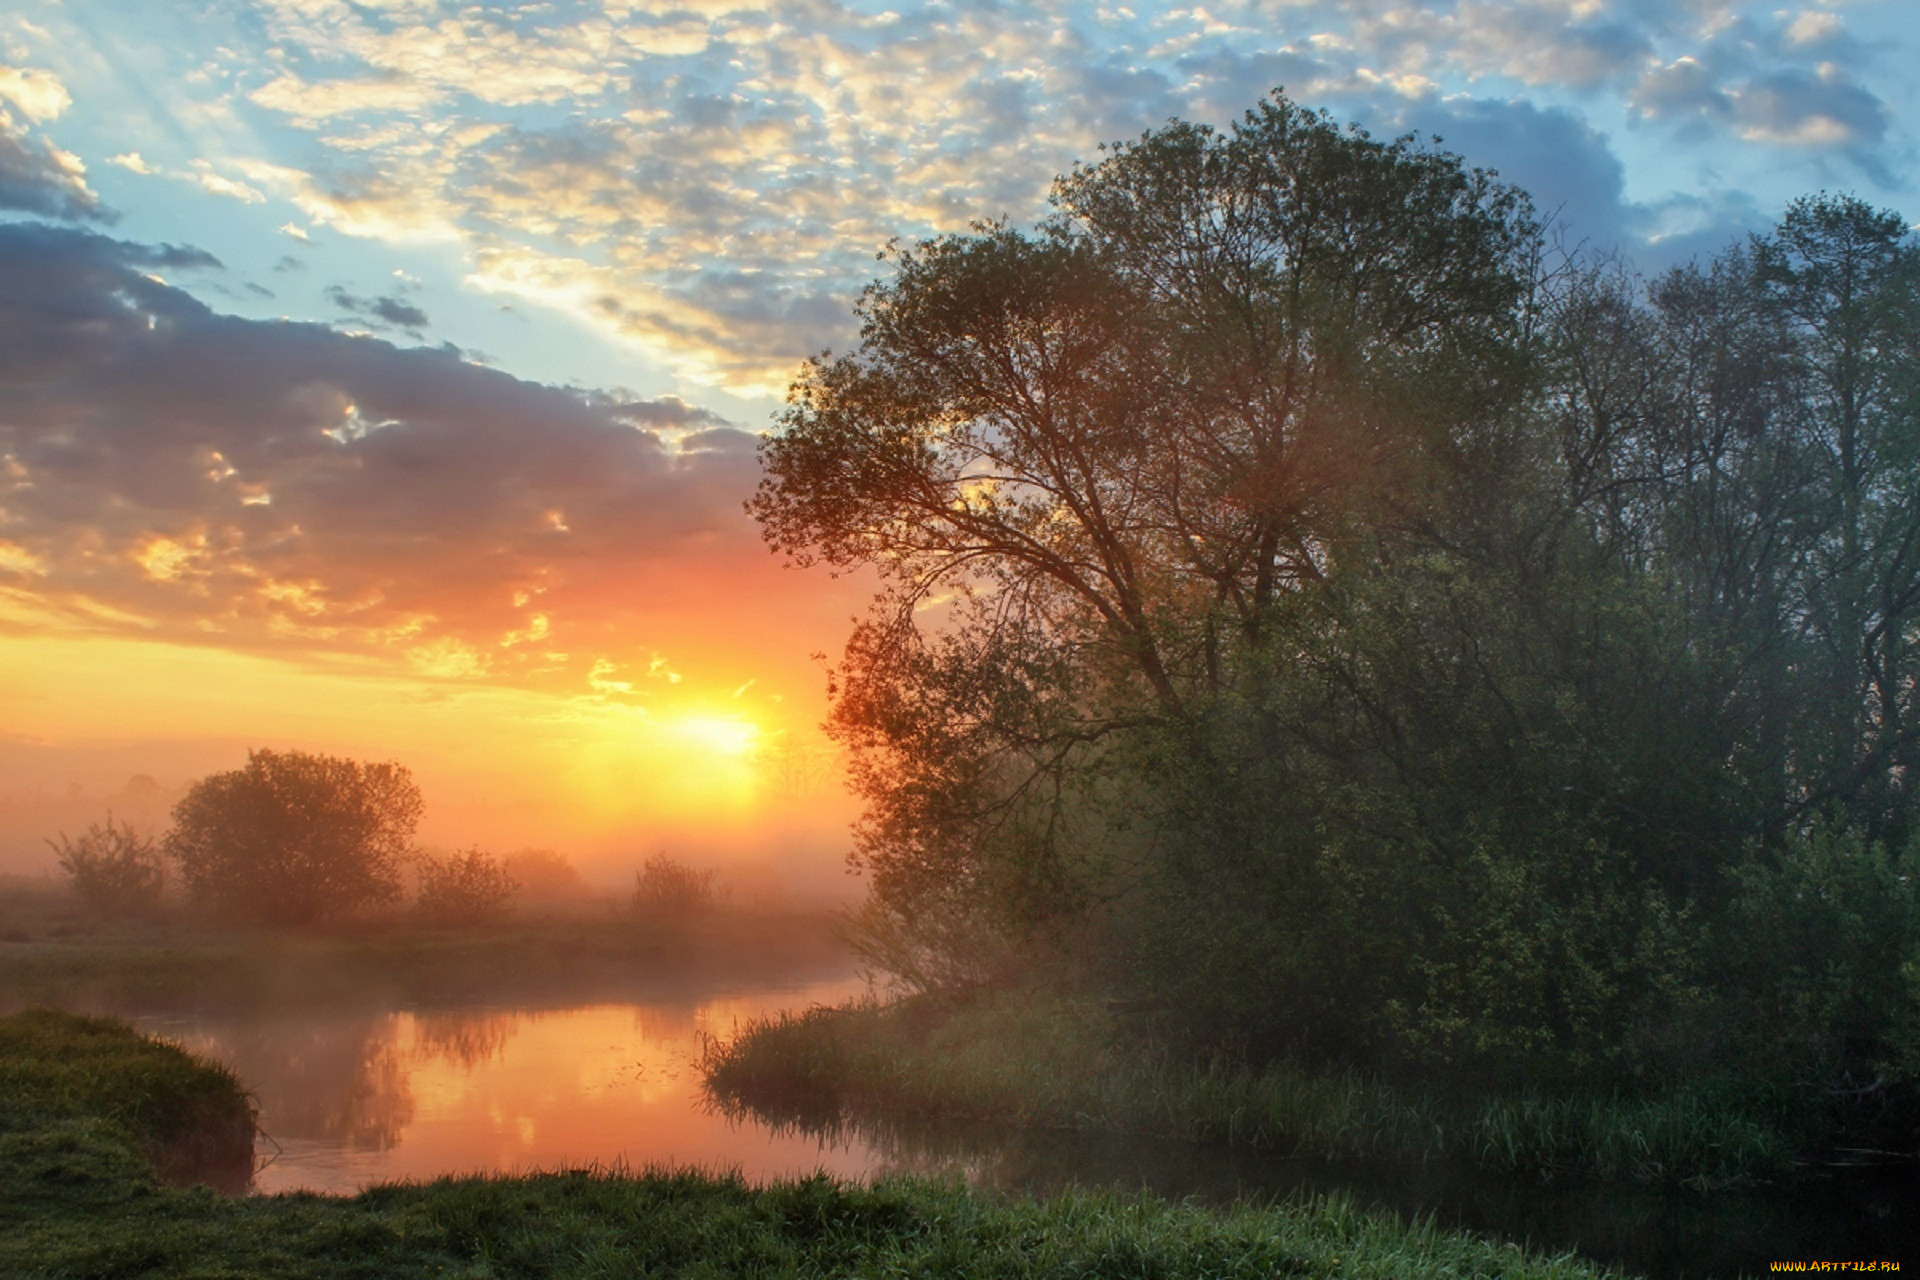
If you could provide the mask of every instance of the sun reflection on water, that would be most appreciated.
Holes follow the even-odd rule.
[[[857,979],[838,979],[793,989],[700,999],[539,1010],[489,1008],[141,1018],[142,1027],[232,1064],[257,1096],[263,1133],[256,1187],[263,1192],[306,1190],[346,1194],[369,1184],[457,1174],[588,1167],[667,1165],[738,1170],[753,1181],[825,1171],[853,1178],[870,1172],[878,1158],[863,1140],[824,1140],[728,1120],[705,1107],[697,1064],[702,1035],[729,1035],[746,1020],[780,1009],[836,1002],[861,989]]]

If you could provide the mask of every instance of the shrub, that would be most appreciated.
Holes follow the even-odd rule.
[[[526,899],[555,900],[584,898],[590,896],[590,891],[579,872],[564,856],[553,850],[530,847],[505,855],[502,861],[504,868],[519,884],[521,897]]]
[[[504,860],[475,848],[441,859],[427,858],[422,861],[416,907],[419,916],[430,923],[444,925],[470,925],[495,921],[507,915],[520,884],[508,870]]]
[[[630,900],[630,908],[634,914],[648,916],[702,911],[712,907],[716,896],[715,883],[718,873],[714,870],[695,870],[661,853],[649,858],[635,878],[635,887]]]
[[[110,815],[104,824],[94,823],[75,841],[63,834],[47,843],[53,848],[76,893],[92,908],[111,917],[150,917],[158,912],[165,884],[164,866],[154,840],[123,824],[117,825]]]

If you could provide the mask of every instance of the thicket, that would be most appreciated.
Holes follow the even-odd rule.
[[[104,823],[92,823],[78,839],[71,839],[63,833],[49,843],[76,894],[93,910],[110,917],[152,918],[161,912],[166,880],[164,864],[155,840],[126,824],[116,824],[110,814]]]
[[[469,926],[496,922],[508,916],[521,885],[508,868],[507,860],[475,848],[438,858],[426,857],[421,861],[415,907],[416,914],[428,923],[453,926]]]
[[[713,869],[697,869],[679,862],[663,852],[648,858],[640,871],[635,873],[635,883],[629,899],[629,910],[635,915],[648,917],[696,914],[712,909],[716,902],[718,872]]]
[[[1199,1051],[1327,1063],[1464,1086],[1577,1082],[1638,1091],[1719,1073],[1884,1096],[1920,1072],[1920,822],[1920,253],[1903,217],[1842,195],[1801,198],[1772,230],[1654,279],[1553,247],[1521,192],[1412,137],[1383,142],[1273,96],[1226,133],[1174,122],[1059,180],[1053,217],[1030,232],[996,224],[900,250],[862,300],[860,349],[808,365],[763,456],[767,477],[751,505],[770,542],[798,562],[875,566],[888,588],[834,671],[832,723],[867,805],[856,857],[872,877],[865,941],[880,963],[920,985],[995,984],[1043,971],[1169,1010],[1164,1026]]]

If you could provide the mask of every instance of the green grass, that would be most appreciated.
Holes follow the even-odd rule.
[[[106,1276],[331,1278],[484,1277],[1064,1277],[1256,1278],[1289,1277],[1485,1277],[1489,1280],[1579,1280],[1607,1274],[1570,1256],[1554,1258],[1357,1210],[1345,1199],[1325,1199],[1294,1207],[1211,1211],[1141,1198],[1068,1195],[1043,1203],[1000,1200],[953,1185],[898,1181],[863,1188],[821,1177],[752,1189],[736,1178],[681,1172],[637,1175],[591,1171],[381,1187],[348,1200],[294,1195],[240,1200],[150,1189],[70,1214],[26,1213],[0,1206],[0,1273],[28,1280]]]
[[[152,1169],[176,1180],[204,1179],[243,1188],[251,1176],[255,1125],[252,1107],[242,1084],[226,1068],[200,1060],[174,1046],[146,1038],[123,1023],[39,1009],[0,1019],[0,1158],[10,1171],[0,1198],[57,1193],[62,1177],[57,1162],[42,1169],[52,1181],[44,1185],[10,1175],[71,1144],[85,1167]]]
[[[722,1105],[756,1112],[778,1122],[818,1128],[843,1123],[883,1128],[896,1116],[957,1118],[1031,1128],[1100,1129],[1325,1157],[1455,1158],[1506,1170],[1575,1170],[1604,1177],[1721,1185],[1773,1176],[1791,1168],[1794,1148],[1780,1131],[1749,1114],[1726,1091],[1704,1088],[1646,1098],[1515,1096],[1466,1099],[1417,1094],[1343,1071],[1315,1072],[1284,1063],[1255,1070],[1223,1059],[1195,1062],[1131,1043],[1098,1006],[1043,992],[1005,992],[957,1006],[928,1000],[789,1013],[756,1023],[732,1042],[710,1044],[705,1065],[710,1090]]]
[[[0,1274],[18,1280],[275,1278],[279,1280],[633,1277],[1192,1277],[1390,1277],[1399,1280],[1473,1276],[1499,1280],[1589,1280],[1607,1273],[1569,1256],[1551,1257],[1358,1209],[1345,1198],[1217,1211],[1137,1197],[1067,1195],[1041,1203],[982,1195],[957,1185],[892,1180],[867,1188],[820,1177],[754,1188],[736,1177],[684,1172],[579,1171],[377,1187],[353,1198],[293,1195],[235,1198],[165,1186],[142,1154],[210,1113],[247,1119],[244,1096],[228,1073],[111,1021],[37,1011],[0,1020],[0,1094],[8,1103],[0,1136]]]

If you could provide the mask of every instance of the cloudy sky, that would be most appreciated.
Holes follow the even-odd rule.
[[[536,839],[541,825],[611,848],[663,811],[765,810],[769,745],[804,746],[822,709],[819,652],[836,650],[865,588],[780,569],[739,509],[756,478],[753,449],[799,359],[851,338],[849,307],[887,241],[1042,215],[1051,177],[1173,116],[1224,125],[1271,88],[1385,135],[1416,129],[1527,188],[1566,233],[1656,269],[1765,226],[1795,194],[1844,189],[1914,215],[1920,56],[1903,0],[1840,0],[1801,7],[1674,0],[1240,1],[1184,8],[995,0],[896,7],[825,0],[443,4],[430,0],[18,0],[0,18],[0,802],[29,807],[50,789],[105,796],[132,761],[169,786],[240,761],[247,743],[403,758],[430,782],[428,803]],[[478,838],[477,823],[445,820],[447,838]]]

